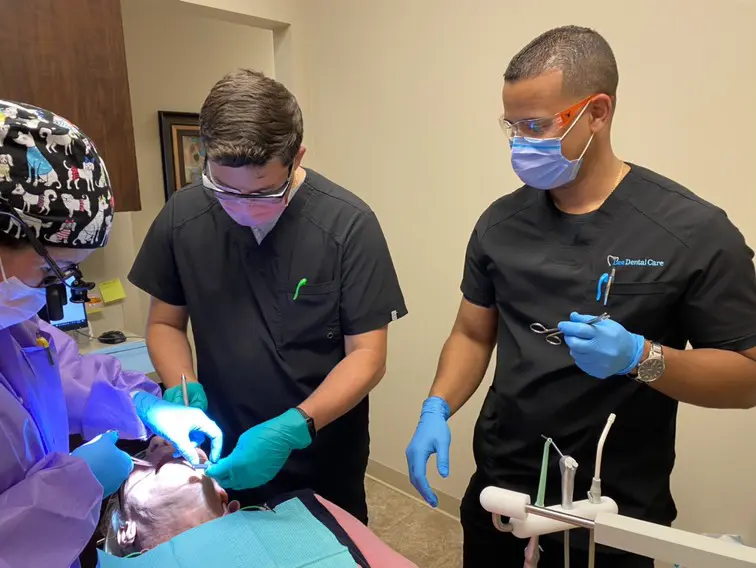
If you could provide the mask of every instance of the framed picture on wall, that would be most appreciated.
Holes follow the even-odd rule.
[[[186,186],[201,180],[202,171],[204,160],[204,153],[200,139],[199,130],[199,115],[195,113],[164,111],[158,111],[165,192],[166,201],[175,192]]]

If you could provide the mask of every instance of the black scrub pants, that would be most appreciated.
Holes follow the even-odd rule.
[[[516,538],[510,533],[502,533],[493,527],[492,516],[466,495],[461,508],[461,521],[464,536],[463,555],[463,568],[521,568],[524,561],[524,552],[529,540]],[[654,563],[651,559],[614,550],[610,552],[603,552],[597,549],[595,559],[595,568],[654,568]],[[564,568],[563,542],[544,536],[538,541],[541,548],[538,568]],[[588,566],[588,557],[587,550],[578,549],[573,546],[570,553],[570,566],[583,567]],[[585,539],[586,530],[582,529],[572,530],[572,540]]]

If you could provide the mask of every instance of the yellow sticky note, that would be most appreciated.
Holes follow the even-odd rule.
[[[118,278],[99,283],[99,289],[104,303],[109,303],[125,299],[126,295],[122,281]]]

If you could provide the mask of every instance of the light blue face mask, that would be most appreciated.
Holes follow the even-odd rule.
[[[515,136],[510,143],[512,166],[515,172],[526,185],[543,190],[548,190],[560,187],[572,181],[576,178],[584,156],[592,141],[593,133],[580,156],[575,160],[569,160],[562,154],[562,140],[566,137],[585,111],[589,104],[586,104],[564,134],[558,138],[545,138],[541,139]]]

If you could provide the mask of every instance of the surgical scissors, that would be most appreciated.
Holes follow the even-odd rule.
[[[549,328],[538,322],[530,324],[530,330],[535,333],[541,335],[546,334],[546,342],[552,345],[561,345],[563,341],[560,336],[564,333],[557,328]],[[589,325],[593,325],[599,322],[610,318],[609,313],[604,313],[599,316],[593,318],[585,323]]]

